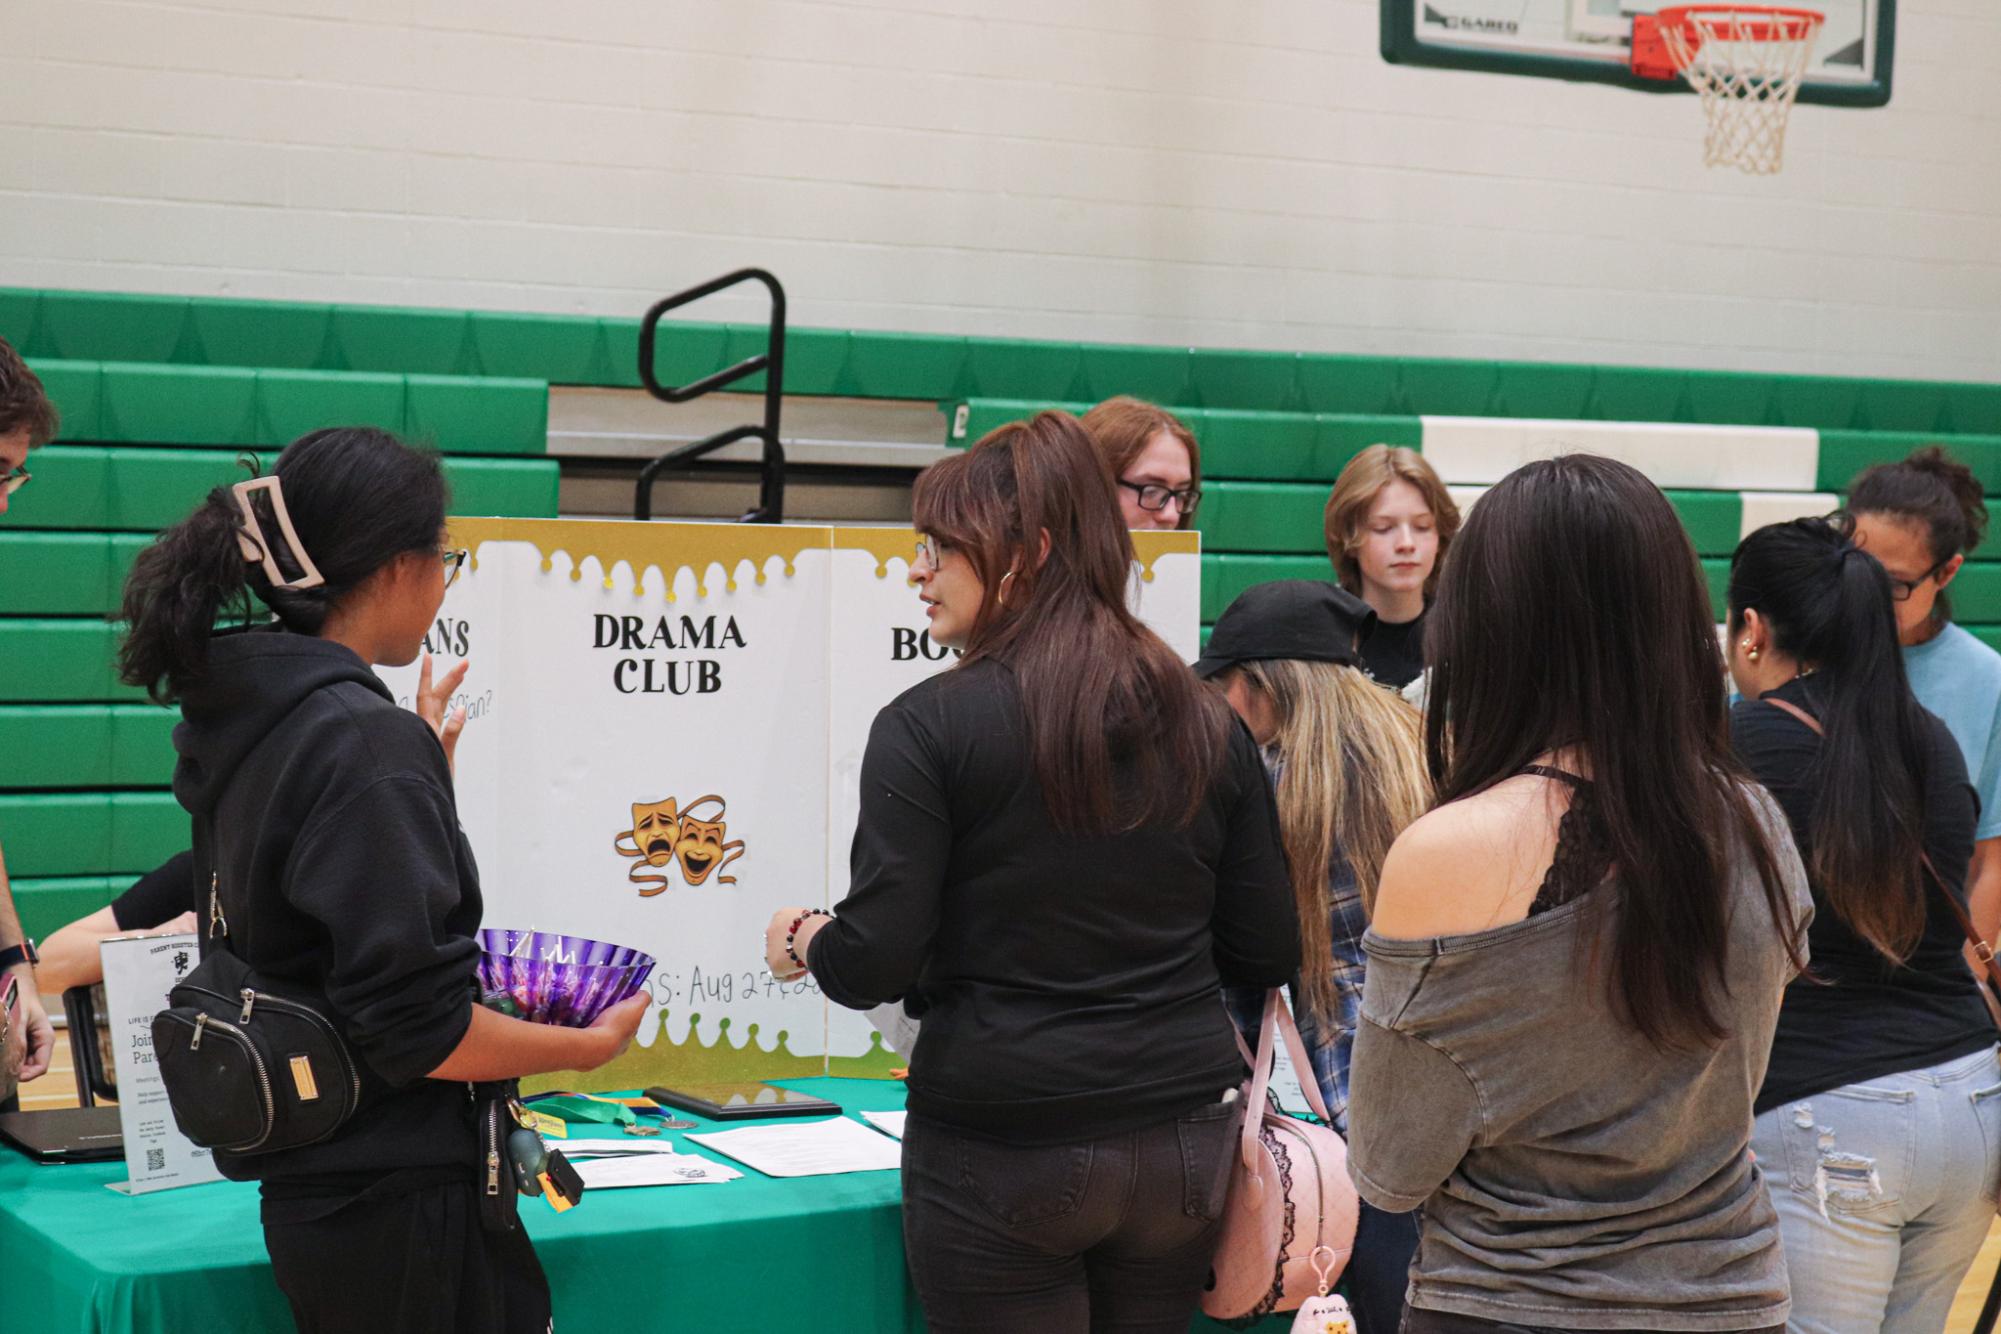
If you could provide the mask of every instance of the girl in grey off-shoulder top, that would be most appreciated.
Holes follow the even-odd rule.
[[[1671,505],[1645,475],[1614,459],[1571,454],[1521,466],[1482,496],[1456,541],[1429,618],[1427,756],[1440,804],[1400,833],[1378,879],[1351,1074],[1349,1168],[1363,1198],[1380,1209],[1422,1212],[1402,1334],[1542,1334],[1546,1331],[1775,1331],[1788,1317],[1791,1295],[1773,1200],[1747,1147],[1783,992],[1802,965],[1812,898],[1784,817],[1769,795],[1743,777],[1729,751],[1722,672],[1702,570]]]
[[[1351,1170],[1362,1196],[1381,1209],[1424,1210],[1409,1302],[1415,1307],[1565,1329],[1744,1330],[1782,1324],[1788,1312],[1788,1286],[1773,1206],[1747,1150],[1753,1100],[1762,1081],[1781,996],[1793,974],[1748,858],[1734,888],[1725,1019],[1732,1035],[1714,1047],[1659,1051],[1607,1005],[1602,983],[1575,976],[1600,905],[1617,897],[1616,883],[1518,922],[1474,934],[1423,940],[1364,939],[1368,962],[1351,1085]],[[1810,895],[1795,855],[1781,862],[1800,921],[1811,915]],[[1776,842],[1789,838],[1775,805],[1760,789],[1757,804]]]

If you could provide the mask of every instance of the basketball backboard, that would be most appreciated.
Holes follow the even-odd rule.
[[[1383,56],[1392,62],[1607,83],[1643,91],[1687,91],[1682,79],[1658,80],[1639,77],[1628,68],[1633,18],[1665,7],[1672,0],[1381,0]],[[1856,106],[1882,106],[1890,100],[1896,0],[1771,0],[1817,11],[1826,16],[1798,96],[1800,102]]]

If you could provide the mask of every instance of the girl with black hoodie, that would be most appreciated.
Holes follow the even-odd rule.
[[[582,1030],[530,1024],[479,1006],[475,976],[481,899],[476,868],[456,816],[452,772],[438,729],[397,705],[370,666],[412,663],[463,553],[445,549],[446,486],[438,461],[375,429],[349,428],[312,432],[284,450],[269,477],[216,490],[140,556],[125,587],[122,679],[182,708],[173,791],[192,817],[197,900],[206,951],[225,930],[227,947],[272,981],[323,998],[361,1070],[360,1109],[328,1141],[256,1157],[216,1152],[225,1176],[262,1181],[262,1220],[275,1275],[302,1331],[545,1331],[551,1323],[548,1284],[519,1223],[499,1232],[482,1229],[477,1141],[468,1083],[604,1064],[629,1042],[648,1002],[637,996]],[[273,615],[250,625],[252,593]]]

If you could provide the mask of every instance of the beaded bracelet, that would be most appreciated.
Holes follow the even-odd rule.
[[[785,939],[785,954],[801,969],[808,968],[807,962],[797,954],[794,947],[797,933],[808,918],[813,916],[832,917],[831,913],[823,909],[811,908],[802,911],[792,922],[788,928]]]

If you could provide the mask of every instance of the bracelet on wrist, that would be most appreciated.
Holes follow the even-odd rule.
[[[784,945],[786,956],[802,970],[808,967],[806,961],[800,957],[795,948],[796,935],[808,918],[816,916],[823,917],[832,917],[831,913],[823,909],[811,908],[802,911],[790,924],[786,933]]]

